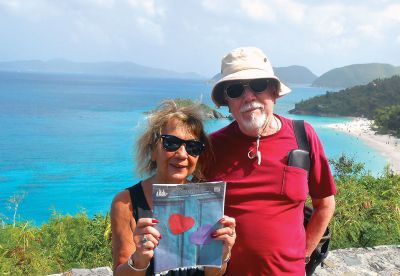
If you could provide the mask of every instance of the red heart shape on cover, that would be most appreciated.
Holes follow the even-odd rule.
[[[169,226],[172,233],[172,234],[177,235],[183,233],[187,231],[193,227],[195,223],[194,219],[192,217],[188,216],[187,217],[180,214],[172,214],[169,218]]]

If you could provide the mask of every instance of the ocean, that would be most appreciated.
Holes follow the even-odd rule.
[[[14,196],[21,197],[17,212],[17,219],[23,221],[27,220],[38,225],[48,220],[52,213],[71,214],[84,210],[89,216],[98,213],[106,214],[109,210],[112,199],[117,192],[138,182],[142,177],[136,174],[133,157],[135,140],[145,122],[144,112],[152,109],[163,100],[171,98],[187,98],[199,101],[214,107],[210,97],[211,86],[204,80],[136,79],[128,78],[57,74],[9,73],[2,72],[0,76],[0,222],[12,220],[14,204],[9,201]],[[306,120],[313,125],[321,139],[328,157],[335,158],[344,153],[366,164],[366,168],[374,174],[380,174],[387,162],[383,156],[356,138],[323,126],[328,124],[348,121],[350,118],[305,116],[296,116],[288,113],[295,103],[313,96],[324,94],[327,89],[292,84],[293,92],[277,101],[275,112],[291,118]],[[226,119],[206,121],[207,132],[215,131],[230,122]],[[227,108],[220,108],[220,112],[228,114]]]

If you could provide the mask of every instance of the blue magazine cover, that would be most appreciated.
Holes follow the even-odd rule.
[[[167,270],[186,267],[205,266],[221,267],[222,263],[222,241],[214,240],[210,235],[222,225],[218,222],[223,216],[224,210],[225,191],[226,182],[205,182],[203,183],[175,184],[153,184],[153,217],[160,221],[156,227],[162,235],[162,239],[155,250],[154,272],[159,273]]]

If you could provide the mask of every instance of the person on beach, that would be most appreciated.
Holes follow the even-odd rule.
[[[147,128],[138,141],[137,148],[138,148],[137,161],[139,173],[149,173],[150,177],[127,189],[117,194],[112,202],[111,213],[112,241],[114,275],[153,275],[153,259],[154,251],[158,244],[162,242],[162,234],[154,226],[158,223],[157,218],[152,218],[152,184],[157,183],[169,183],[184,184],[189,182],[188,176],[200,174],[202,162],[198,162],[199,156],[209,150],[209,144],[208,139],[204,131],[200,114],[196,111],[196,107],[178,107],[174,101],[166,101],[149,115]],[[221,275],[225,272],[232,248],[236,240],[235,227],[235,219],[225,216],[220,221],[222,227],[211,234],[214,239],[223,241],[223,264],[220,269],[210,267],[181,269],[169,271],[167,275]]]
[[[309,173],[304,169],[288,165],[288,152],[298,148],[291,120],[273,113],[276,100],[292,91],[274,74],[270,61],[260,49],[252,47],[233,49],[222,60],[220,77],[213,86],[211,97],[217,107],[228,106],[230,112],[235,120],[227,126],[211,134],[210,138],[215,161],[209,161],[204,170],[205,179],[209,181],[227,181],[225,208],[225,214],[236,218],[237,237],[226,275],[305,275],[305,264],[320,240],[334,212],[336,187],[321,143],[316,133],[309,123],[305,123],[306,134],[310,145],[310,154],[311,166]],[[315,210],[305,231],[303,224],[303,209],[309,193]]]

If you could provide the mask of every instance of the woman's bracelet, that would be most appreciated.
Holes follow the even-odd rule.
[[[132,270],[137,271],[146,271],[150,265],[150,261],[148,264],[145,268],[140,268],[142,269],[136,268],[135,269],[132,258],[133,254],[129,257],[128,261],[128,265]]]

